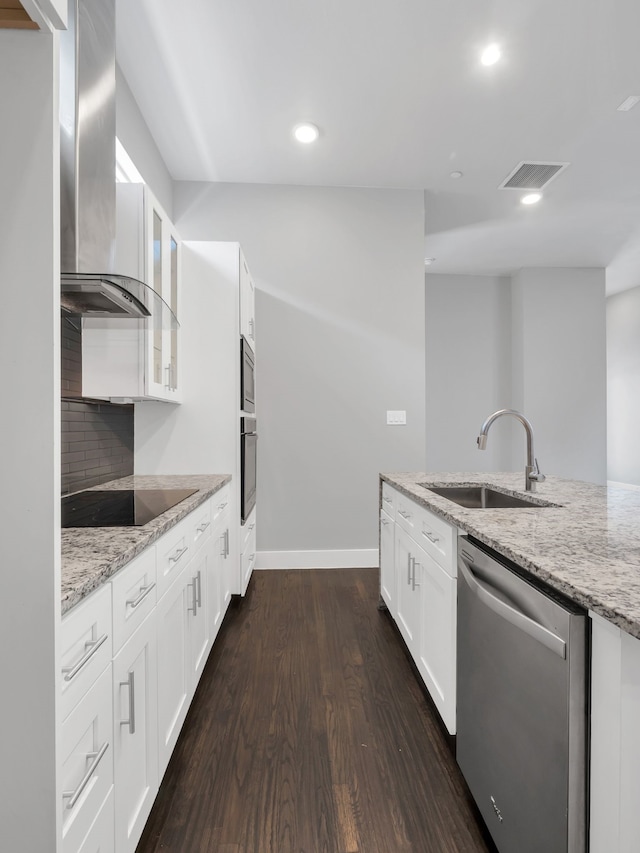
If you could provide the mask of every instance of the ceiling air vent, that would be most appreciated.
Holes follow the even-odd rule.
[[[519,163],[515,168],[499,186],[500,189],[532,190],[540,190],[544,187],[562,171],[568,167],[569,163],[551,162],[524,162]]]

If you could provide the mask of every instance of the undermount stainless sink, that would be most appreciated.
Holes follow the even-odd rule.
[[[472,485],[432,486],[425,484],[421,484],[427,489],[461,506],[468,508],[500,509],[511,508],[538,508],[553,507],[558,505],[536,499],[531,499],[502,492],[485,485]]]

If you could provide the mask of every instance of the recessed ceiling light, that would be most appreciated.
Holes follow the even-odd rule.
[[[538,203],[542,199],[542,195],[539,193],[531,193],[526,195],[521,198],[521,203],[527,205],[532,205]]]
[[[309,123],[301,123],[296,126],[293,131],[295,137],[300,143],[308,144],[317,140],[319,136],[319,130],[316,125]]]
[[[436,259],[432,257],[426,257],[424,260],[425,265],[431,265]]]
[[[618,111],[628,111],[632,109],[640,100],[640,96],[636,96],[632,95],[625,99],[617,108]]]
[[[458,179],[462,177],[463,176],[463,172],[459,171],[452,171],[449,176],[453,179]]]
[[[486,47],[481,56],[481,63],[486,66],[490,66],[498,62],[501,57],[501,50],[498,44],[494,43]]]

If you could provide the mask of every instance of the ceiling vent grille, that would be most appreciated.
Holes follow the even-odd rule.
[[[500,189],[535,190],[540,190],[544,187],[560,173],[568,167],[569,163],[529,161],[524,161],[518,164],[515,168],[499,186]]]

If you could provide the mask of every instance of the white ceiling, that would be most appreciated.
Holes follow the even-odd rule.
[[[640,284],[640,105],[626,114],[615,109],[628,95],[640,95],[640,0],[181,0],[117,0],[118,60],[174,180],[416,188],[426,192],[425,255],[437,258],[429,272],[497,273],[528,266],[605,266],[609,292]],[[519,193],[496,188],[521,160],[571,162],[570,167],[551,183],[539,206],[522,208]],[[315,122],[323,134],[314,146],[300,146],[291,136],[292,125],[304,120]],[[488,69],[479,63],[479,52],[489,41],[502,45],[503,61]],[[465,173],[459,181],[449,178],[452,169]]]

